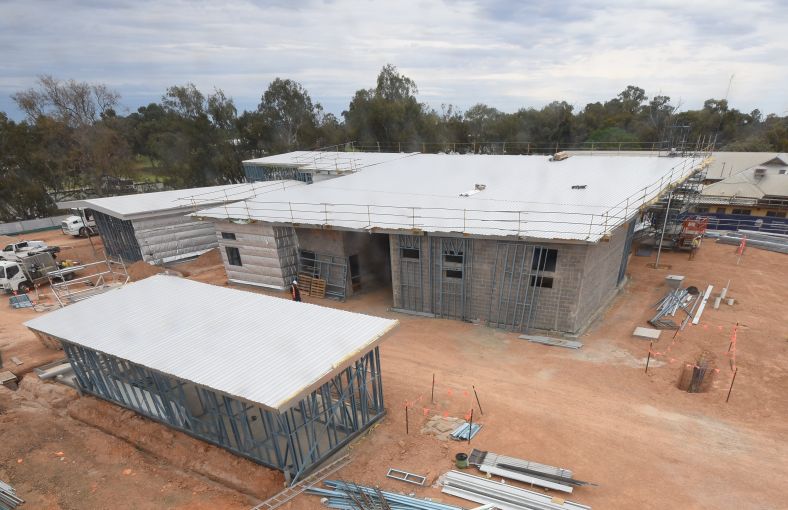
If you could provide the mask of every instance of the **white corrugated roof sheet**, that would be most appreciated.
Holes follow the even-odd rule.
[[[27,322],[28,328],[89,348],[94,349],[274,410],[285,410],[328,378],[372,349],[388,331],[397,325],[397,321],[196,282],[172,276],[157,275],[52,312]]]
[[[460,232],[473,235],[506,236],[588,241],[595,242],[635,214],[639,206],[655,198],[672,184],[678,183],[690,175],[703,161],[698,158],[604,156],[597,153],[593,157],[573,156],[563,161],[551,162],[547,156],[499,156],[419,154],[378,164],[354,174],[301,187],[278,191],[225,207],[199,210],[196,216],[238,220],[249,220],[354,229],[415,230],[431,232]],[[477,184],[483,185],[485,189],[475,190]]]
[[[295,186],[303,186],[303,182],[291,180],[279,180],[253,183],[246,183],[166,191],[70,201],[57,204],[61,209],[78,208],[88,208],[123,219],[128,219],[163,212],[172,212],[182,208],[194,210],[199,207],[205,207],[219,203],[239,201],[275,190],[281,190]]]

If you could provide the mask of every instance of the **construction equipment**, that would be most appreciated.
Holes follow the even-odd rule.
[[[1,481],[0,482],[0,510],[12,510],[23,503],[24,503],[24,500],[18,497],[13,487]]]

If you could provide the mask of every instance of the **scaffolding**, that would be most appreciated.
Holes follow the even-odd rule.
[[[371,350],[285,411],[278,412],[148,368],[144,366],[66,341],[62,341],[63,348],[73,368],[80,387],[85,392],[120,405],[198,438],[226,449],[266,466],[283,471],[292,484],[330,457],[385,414],[378,346]]]
[[[60,270],[51,271],[47,275],[51,289],[60,307],[68,305],[125,285],[130,279],[123,258],[114,259],[108,255],[104,260],[65,268]],[[76,277],[71,279],[64,278],[65,274],[72,274],[76,270],[80,274]]]

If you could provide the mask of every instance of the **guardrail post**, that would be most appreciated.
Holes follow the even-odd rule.
[[[415,207],[413,207],[412,210],[412,228],[415,229]]]
[[[467,232],[466,231],[466,209],[463,209],[463,233]]]
[[[518,239],[520,237],[521,229],[521,217],[522,211],[518,211],[518,220],[517,235]]]
[[[290,208],[291,219],[291,223],[295,223],[294,220],[293,212],[292,207],[292,202],[288,202],[289,210]]]

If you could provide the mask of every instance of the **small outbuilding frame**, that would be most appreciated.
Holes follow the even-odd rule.
[[[61,342],[81,389],[269,467],[282,470],[291,481],[300,478],[385,415],[378,342],[398,323],[390,320],[190,281],[172,276],[158,275],[28,321],[27,326],[48,341]]]

